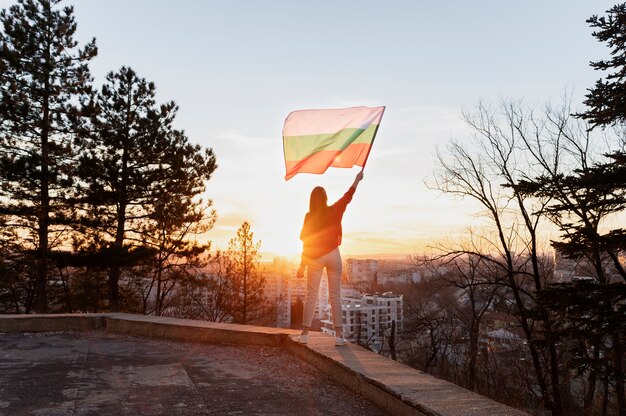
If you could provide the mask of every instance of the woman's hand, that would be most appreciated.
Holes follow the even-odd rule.
[[[352,187],[356,188],[361,180],[362,180],[364,176],[363,171],[360,171],[356,176],[354,182],[353,181]]]

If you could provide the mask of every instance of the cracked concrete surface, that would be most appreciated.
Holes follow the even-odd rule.
[[[276,347],[213,345],[138,338],[94,331],[74,333],[0,334],[0,415],[44,415],[48,416],[83,415],[348,415],[379,416],[387,413],[346,388],[337,384],[312,366]]]

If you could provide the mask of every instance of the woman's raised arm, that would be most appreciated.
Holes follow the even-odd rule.
[[[364,176],[363,171],[360,171],[356,176],[352,185],[350,186],[356,188],[361,180],[362,180]]]

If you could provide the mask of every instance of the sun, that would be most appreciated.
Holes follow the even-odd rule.
[[[270,230],[263,230],[262,235],[260,232],[258,235],[261,242],[261,247],[260,251],[266,253],[271,253],[276,256],[290,257],[299,256],[302,247],[299,238],[299,230],[295,231],[286,229],[272,229]]]

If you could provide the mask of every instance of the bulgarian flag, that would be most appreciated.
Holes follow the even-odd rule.
[[[341,109],[307,110],[292,111],[286,118],[283,129],[283,141],[286,170],[285,180],[289,180],[298,173],[311,173],[322,174],[330,167],[350,168],[356,165],[364,167],[384,112],[385,107],[366,107],[362,106]]]

